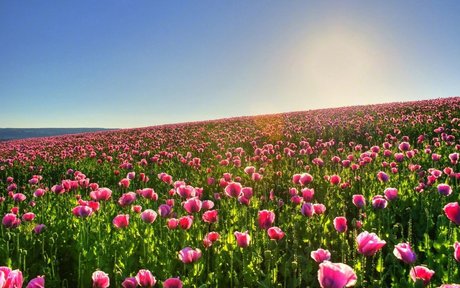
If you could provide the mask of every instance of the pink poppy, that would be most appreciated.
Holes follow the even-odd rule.
[[[163,283],[163,288],[182,288],[183,286],[183,284],[181,280],[180,280],[178,276],[177,278],[170,278],[166,279]]]
[[[309,173],[304,173],[300,175],[300,178],[298,182],[303,186],[310,184],[313,180],[312,174],[311,176]]]
[[[454,248],[454,257],[457,262],[460,262],[460,242],[455,242],[453,246]]]
[[[458,202],[453,202],[445,205],[443,209],[445,213],[445,214],[448,218],[450,220],[455,223],[455,224],[460,225],[460,208]]]
[[[321,215],[326,212],[326,206],[323,204],[319,203],[315,203],[314,205],[313,203],[314,214]]]
[[[249,246],[251,238],[247,231],[243,232],[240,232],[236,231],[235,233],[234,231],[234,235],[236,239],[236,241],[238,246],[244,248]]]
[[[45,286],[45,276],[38,276],[38,277],[31,279],[27,285],[26,288],[44,288]]]
[[[313,188],[305,188],[301,190],[302,196],[304,201],[307,202],[311,202],[313,200],[315,192]]]
[[[339,216],[341,217],[336,217],[333,221],[334,228],[335,228],[337,232],[342,233],[347,231],[347,221],[346,217]]]
[[[366,231],[364,231],[358,235],[356,239],[358,246],[358,252],[366,256],[372,256],[378,252],[386,243],[386,241],[382,240],[374,233],[370,233]]]
[[[213,208],[214,206],[214,202],[211,200],[205,200],[203,201],[202,202],[202,208],[206,210],[209,210]]]
[[[411,264],[415,262],[417,257],[415,253],[412,249],[409,243],[400,243],[395,246],[395,247],[393,251],[393,254],[400,260],[407,264]]]
[[[34,227],[33,231],[36,235],[37,233],[37,235],[42,233],[46,227],[44,224],[38,224]]]
[[[202,254],[200,249],[196,248],[197,249],[194,249],[190,247],[186,247],[179,252],[179,258],[184,264],[188,264],[193,263],[197,261],[201,258]]]
[[[152,223],[156,220],[157,216],[157,214],[154,210],[150,209],[147,209],[140,214],[142,220],[147,223]]]
[[[7,228],[16,228],[20,225],[21,221],[14,213],[8,213],[3,217],[2,222],[2,224]]]
[[[129,277],[125,279],[122,283],[123,284],[121,284],[123,288],[136,288],[138,285],[138,283],[135,277]]]
[[[149,270],[144,269],[140,269],[135,277],[135,278],[138,284],[142,287],[153,287],[156,283],[156,279]]]
[[[341,181],[341,179],[339,175],[332,175],[329,180],[332,185],[338,185]]]
[[[357,277],[353,269],[349,266],[345,264],[341,263],[334,263],[327,261],[325,261],[319,264],[318,279],[319,283],[322,288],[336,288],[351,287],[355,285],[357,281]]]
[[[179,218],[179,222],[178,223],[181,228],[185,230],[186,230],[190,229],[193,223],[193,216],[181,216],[183,217]]]
[[[183,204],[184,209],[190,214],[195,213],[200,211],[202,207],[202,201],[196,197],[192,197],[185,201]]]
[[[423,281],[423,285],[426,286],[428,285],[432,277],[435,273],[434,271],[427,268],[428,267],[420,266],[414,266],[410,271],[410,275],[411,279],[415,282],[419,279]]]
[[[224,188],[225,193],[228,197],[232,197],[237,198],[240,194],[242,189],[242,185],[240,183],[236,182],[231,182]]]
[[[90,192],[90,198],[96,201],[107,201],[111,198],[112,192],[109,188],[102,187],[104,188],[98,188],[97,190]]]
[[[439,193],[444,196],[448,196],[451,195],[452,191],[452,188],[447,184],[438,184],[437,188],[438,192]]]
[[[72,212],[75,216],[84,218],[85,217],[91,216],[93,212],[93,210],[91,207],[87,206],[81,206],[81,205],[72,209]]]
[[[96,271],[92,274],[92,278],[93,288],[106,288],[110,286],[110,280],[108,274],[102,271]]]
[[[158,196],[156,192],[155,192],[153,188],[145,188],[136,191],[144,198],[149,199],[155,201],[159,200],[158,199]]]
[[[263,210],[258,212],[258,223],[260,228],[265,230],[271,227],[273,224],[275,220],[275,214],[271,211],[265,210]]]
[[[359,194],[356,194],[352,196],[352,201],[354,205],[358,208],[362,208],[366,205],[366,201],[363,195]]]
[[[321,263],[321,262],[330,260],[331,256],[331,253],[327,250],[320,248],[315,251],[312,251],[310,255],[317,263]]]
[[[13,288],[18,287],[22,287],[23,283],[23,276],[21,271],[17,269],[16,270],[12,270],[6,266],[2,266],[1,268],[0,266],[0,286],[3,287]]]
[[[204,212],[202,216],[203,221],[209,223],[213,223],[217,221],[218,219],[218,211],[216,210],[209,210],[205,212]]]
[[[118,202],[120,206],[124,207],[129,205],[133,203],[136,199],[136,193],[132,192],[126,192],[128,193],[124,193],[119,199]]]
[[[112,222],[115,227],[118,228],[118,229],[127,227],[129,224],[129,214],[120,214],[116,216],[115,216]]]
[[[28,222],[33,221],[35,218],[35,214],[32,212],[28,212],[24,214],[23,213],[22,219],[23,221]]]
[[[270,239],[273,240],[282,240],[280,239],[284,238],[285,234],[279,227],[271,227],[267,229],[267,233]]]
[[[388,199],[390,201],[397,199],[398,195],[398,190],[395,188],[387,188],[384,190],[384,194],[387,200]]]
[[[167,225],[168,229],[171,229],[172,230],[177,228],[179,224],[179,220],[175,218],[169,218],[167,221]]]
[[[34,195],[33,193],[34,197],[42,197],[46,192],[46,190],[44,189],[38,188],[40,189],[35,190]]]
[[[314,208],[312,203],[303,203],[302,207],[301,208],[301,212],[303,215],[308,217],[312,217],[315,212]]]

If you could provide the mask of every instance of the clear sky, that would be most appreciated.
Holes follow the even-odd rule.
[[[239,1],[149,1],[98,0],[94,1],[23,1],[3,0],[0,4],[0,127],[93,127],[122,128],[260,114],[305,110],[326,107],[436,98],[460,95],[460,1],[271,1],[265,0]]]

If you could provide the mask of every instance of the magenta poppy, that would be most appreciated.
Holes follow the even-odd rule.
[[[205,212],[204,212],[202,216],[203,221],[209,223],[213,223],[218,221],[218,210],[209,210]]]
[[[303,215],[308,217],[312,217],[315,212],[314,208],[312,203],[303,203],[302,207],[301,208],[301,212]]]
[[[118,202],[120,206],[124,207],[129,205],[133,203],[136,199],[136,193],[132,192],[126,192],[128,193],[124,193],[119,199]]]
[[[271,227],[267,229],[267,233],[270,239],[273,240],[282,240],[280,239],[284,238],[285,234],[279,227]]]
[[[460,208],[458,202],[453,202],[445,205],[443,209],[447,218],[453,222],[458,225],[460,225]]]
[[[37,277],[30,280],[26,287],[27,288],[44,288],[45,286],[45,276],[37,276]]]
[[[164,218],[168,217],[171,212],[171,206],[170,206],[166,204],[161,204],[158,209],[158,212],[160,216]]]
[[[194,249],[190,247],[186,247],[179,252],[179,258],[184,264],[188,264],[193,263],[197,261],[201,258],[202,254],[200,249],[196,248],[197,249]]]
[[[185,201],[183,204],[184,209],[190,214],[195,213],[200,211],[202,207],[202,201],[196,197],[192,197]]]
[[[356,239],[358,247],[358,252],[366,256],[372,256],[378,252],[386,243],[386,241],[382,240],[374,233],[370,233],[366,231],[364,231],[358,235]]]
[[[298,179],[299,184],[301,184],[303,186],[310,184],[313,180],[313,176],[308,173],[303,173],[302,175],[301,173],[299,180]]]
[[[313,203],[314,214],[321,215],[326,212],[326,206],[323,204],[319,203],[315,203],[314,205]]]
[[[91,216],[93,212],[93,210],[91,207],[87,206],[81,206],[81,205],[72,209],[72,212],[75,216],[84,218],[85,217]]]
[[[335,185],[336,185],[340,184],[341,180],[341,177],[338,175],[332,175],[329,180],[330,182],[330,184]]]
[[[385,197],[381,195],[377,195],[373,197],[372,201],[372,205],[374,209],[385,209],[387,207],[388,203],[387,199],[383,198]]]
[[[21,221],[14,213],[8,213],[3,217],[2,222],[2,224],[7,228],[16,228],[20,225]]]
[[[347,221],[346,217],[339,216],[341,217],[337,217],[333,220],[333,224],[336,231],[340,233],[343,233],[347,231]]]
[[[106,288],[110,286],[110,280],[108,274],[102,271],[95,271],[92,275],[92,284],[93,288]]]
[[[327,250],[320,248],[315,251],[312,251],[310,254],[311,258],[313,258],[317,263],[321,263],[321,262],[330,260],[331,256],[331,253]]]
[[[238,246],[244,248],[249,246],[251,238],[247,231],[243,232],[236,231],[234,234]]]
[[[266,230],[272,226],[275,220],[275,213],[271,211],[267,210],[263,210],[258,212],[258,224],[260,228]]]
[[[177,278],[170,278],[166,279],[163,283],[163,288],[182,288],[183,286],[183,284],[181,280],[180,280],[178,276]]]
[[[388,201],[392,201],[396,199],[397,199],[398,195],[398,190],[395,188],[387,188],[384,190],[384,194],[386,198]]]
[[[414,266],[410,271],[410,275],[411,279],[415,282],[417,282],[417,280],[421,280],[423,281],[423,285],[426,286],[428,285],[432,277],[435,273],[434,271],[427,268],[428,267],[420,266]]]
[[[319,264],[318,279],[319,283],[322,288],[338,288],[351,287],[355,285],[357,281],[357,276],[353,269],[349,266],[345,264],[341,263],[334,263],[327,261],[325,261]]]
[[[226,195],[229,197],[237,198],[240,194],[242,189],[243,188],[241,184],[237,182],[230,182],[225,188],[224,190]]]
[[[39,234],[41,234],[46,228],[47,227],[43,224],[38,224],[33,228],[33,232],[38,235]]]
[[[127,227],[129,224],[129,214],[120,214],[116,216],[115,216],[112,222],[115,227],[118,228],[118,229]]]
[[[150,209],[146,209],[146,210],[142,212],[140,216],[143,221],[147,223],[152,223],[156,220],[157,216],[157,214],[154,210]]]
[[[181,228],[185,230],[186,230],[190,229],[193,223],[193,216],[187,215],[188,216],[183,216],[179,218],[179,222],[178,223]]]
[[[126,278],[121,284],[123,288],[135,288],[139,285],[135,277],[130,277]]]
[[[400,260],[407,264],[411,264],[415,262],[417,257],[415,253],[412,249],[409,243],[400,243],[395,246],[395,247],[393,251],[393,254]]]
[[[457,262],[460,262],[460,242],[455,242],[453,246],[454,250],[454,257]]]
[[[389,176],[384,172],[383,171],[379,171],[377,174],[377,178],[380,182],[384,182],[384,183],[388,181],[389,180]]]
[[[135,277],[135,278],[138,284],[142,287],[153,287],[156,283],[156,279],[149,270],[145,269],[140,269]]]
[[[356,194],[352,196],[352,201],[354,205],[358,208],[362,208],[366,205],[366,201],[364,196],[360,194]]]
[[[29,222],[34,220],[35,218],[35,214],[32,212],[28,212],[24,214],[23,213],[22,220],[25,222]]]
[[[155,192],[153,188],[143,188],[143,189],[136,191],[144,198],[149,199],[155,201],[159,200],[158,199],[158,196],[156,192]]]
[[[301,190],[301,193],[304,201],[307,202],[311,202],[313,200],[315,192],[313,188],[305,188]]]
[[[447,184],[438,184],[437,189],[439,194],[444,195],[442,196],[447,196],[451,195],[452,191],[452,188]]]
[[[101,187],[103,188],[98,188],[97,190],[90,192],[90,198],[96,201],[107,201],[111,198],[112,192],[109,188]]]

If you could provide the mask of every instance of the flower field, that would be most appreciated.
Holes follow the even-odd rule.
[[[111,131],[45,138],[0,142],[0,215],[2,219],[0,245],[0,287],[335,287],[460,287],[460,208],[458,203],[460,195],[460,97],[422,101],[328,109]]]

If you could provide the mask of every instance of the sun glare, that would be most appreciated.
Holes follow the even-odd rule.
[[[324,34],[316,35],[310,39],[304,48],[305,54],[304,53],[302,72],[307,87],[303,87],[309,92],[307,94],[318,98],[318,104],[321,106],[338,106],[360,104],[368,102],[368,98],[370,91],[374,91],[379,84],[382,74],[384,65],[378,51],[365,36],[354,31],[338,27],[327,29]]]

